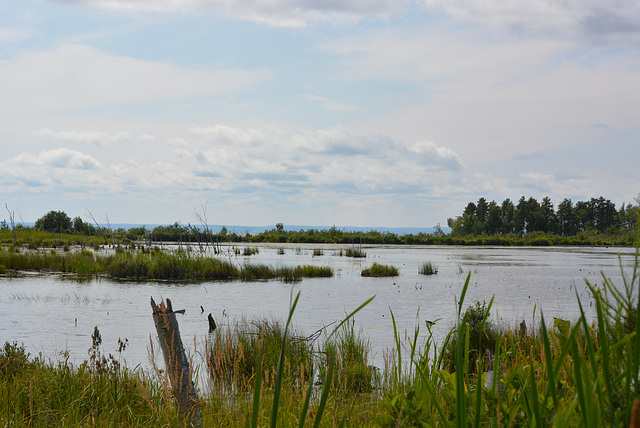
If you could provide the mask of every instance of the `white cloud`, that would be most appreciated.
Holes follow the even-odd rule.
[[[358,38],[348,38],[324,45],[323,48],[342,56],[344,63],[342,77],[354,81],[382,81],[413,85],[417,94],[411,103],[404,103],[398,108],[366,120],[374,130],[414,140],[426,135],[447,145],[474,162],[484,162],[509,159],[525,150],[538,149],[585,140],[600,130],[592,128],[593,123],[605,123],[620,130],[637,127],[636,111],[640,111],[640,78],[638,58],[623,51],[612,51],[596,48],[579,51],[568,42],[548,40],[489,41],[472,31],[465,30],[444,35],[438,29],[408,30],[382,31]]]
[[[67,188],[86,189],[89,182],[97,187],[94,191],[133,192],[157,191],[166,192],[187,192],[192,189],[232,193],[242,191],[262,198],[270,192],[296,194],[302,191],[355,194],[359,193],[372,194],[376,192],[399,194],[417,191],[460,171],[462,166],[455,152],[431,142],[420,142],[409,147],[387,136],[360,132],[341,127],[316,130],[301,130],[293,132],[278,128],[246,129],[218,125],[190,129],[188,137],[183,139],[159,159],[151,160],[143,156],[104,165],[91,155],[67,148],[45,150],[37,154],[26,152],[0,162],[3,172],[0,179],[2,183],[36,182],[43,186],[63,186]],[[81,141],[106,134],[98,131],[88,134],[69,132],[53,134],[71,136]],[[75,170],[84,170],[81,180]]]
[[[46,166],[63,169],[79,169],[86,170],[101,169],[103,165],[91,156],[85,154],[78,151],[66,148],[55,149],[43,151],[36,155],[26,152],[24,152],[13,158],[8,159],[3,163],[10,164],[21,169]]]
[[[59,110],[111,105],[121,105],[200,97],[227,95],[244,89],[250,85],[268,78],[269,72],[237,69],[188,69],[169,64],[147,61],[109,54],[85,45],[62,45],[51,51],[24,53],[10,60],[0,61],[0,91],[3,95],[0,101],[0,112],[6,115],[18,113]]]
[[[213,13],[222,14],[237,19],[252,21],[276,27],[292,29],[302,28],[316,22],[354,22],[370,16],[385,17],[403,10],[411,3],[407,0],[354,0],[350,1],[324,0],[314,0],[301,2],[296,0],[249,0],[245,1],[225,0],[138,0],[134,2],[126,0],[49,0],[56,3],[71,4],[126,13],[143,13],[147,12],[166,13]]]

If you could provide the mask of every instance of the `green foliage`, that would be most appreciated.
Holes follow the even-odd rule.
[[[444,350],[443,368],[452,372],[456,366],[455,361],[456,350],[455,346],[459,336],[464,343],[468,343],[467,357],[469,366],[472,373],[476,371],[476,365],[479,358],[485,355],[487,350],[494,351],[497,338],[497,329],[488,319],[490,315],[486,302],[482,302],[476,301],[474,305],[468,307],[463,315],[461,327],[453,333],[451,342],[449,342],[449,347]]]
[[[66,213],[62,211],[50,211],[42,217],[35,222],[35,229],[42,230],[50,232],[65,233],[70,232],[72,227],[72,221]]]
[[[519,244],[509,238],[510,245],[532,245],[536,246],[559,245],[581,245],[568,239],[555,239],[558,237],[567,238],[576,236],[583,232],[594,231],[610,242],[604,244],[590,239],[589,244],[602,245],[632,245],[635,241],[634,232],[637,228],[638,206],[623,204],[619,211],[613,202],[602,197],[592,199],[588,201],[579,201],[574,204],[570,199],[564,199],[558,206],[556,212],[549,197],[544,197],[540,203],[533,197],[526,199],[522,195],[516,207],[508,198],[499,206],[494,200],[487,204],[484,198],[479,199],[477,205],[470,201],[460,216],[448,219],[448,224],[452,230],[452,236],[464,237],[506,235],[514,234],[521,237],[533,234],[542,234],[545,238],[533,238]],[[487,243],[477,238],[476,243],[483,245],[504,245],[501,243]]]
[[[360,272],[362,277],[389,277],[398,276],[399,274],[398,270],[395,266],[379,264],[375,261],[372,266],[364,269]]]

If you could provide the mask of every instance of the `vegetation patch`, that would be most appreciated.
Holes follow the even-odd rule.
[[[372,266],[361,271],[361,277],[391,277],[399,275],[398,269],[394,266],[390,265],[379,264],[375,261]]]
[[[142,251],[134,252],[120,248],[113,255],[99,256],[88,250],[58,253],[56,251],[40,252],[0,251],[0,264],[6,270],[26,270],[30,271],[72,273],[80,278],[105,277],[122,280],[198,281],[213,280],[229,280],[240,279],[245,281],[279,279],[286,281],[296,281],[304,278],[333,276],[333,270],[328,267],[306,265],[293,267],[276,268],[262,264],[246,264],[239,268],[230,261],[197,253],[193,254],[183,250],[164,252],[155,247],[151,252]]]
[[[434,265],[430,262],[425,262],[420,266],[419,271],[419,273],[423,275],[433,275],[438,273],[438,267]]]

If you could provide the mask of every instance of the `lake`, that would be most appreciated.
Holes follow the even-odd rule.
[[[148,353],[150,339],[157,341],[149,299],[171,298],[175,309],[186,309],[185,315],[178,315],[182,337],[188,352],[203,351],[208,329],[207,315],[211,313],[220,328],[239,321],[266,318],[286,321],[291,301],[299,291],[300,299],[293,321],[299,335],[306,336],[341,319],[373,295],[377,297],[355,316],[355,322],[372,344],[372,363],[382,367],[384,350],[394,347],[391,310],[401,332],[413,333],[416,323],[426,332],[424,320],[440,320],[431,328],[439,342],[456,322],[456,300],[460,295],[467,273],[471,273],[470,285],[464,304],[465,308],[477,301],[488,301],[495,296],[491,319],[503,325],[516,326],[524,319],[530,327],[543,310],[547,321],[557,317],[574,320],[579,316],[576,293],[580,298],[589,318],[594,317],[593,301],[585,285],[585,278],[593,284],[602,285],[602,272],[622,288],[620,262],[629,269],[633,266],[635,249],[629,248],[539,248],[365,246],[366,258],[356,259],[339,256],[339,245],[261,244],[258,254],[246,257],[227,254],[219,257],[229,258],[235,263],[264,263],[274,265],[312,264],[333,267],[335,274],[333,278],[305,279],[293,285],[277,281],[245,282],[207,282],[192,284],[145,282],[117,282],[103,279],[81,282],[55,274],[43,275],[26,274],[19,277],[0,276],[0,344],[10,340],[22,343],[31,354],[41,353],[52,361],[62,358],[67,350],[70,362],[77,364],[86,359],[94,327],[98,327],[103,338],[102,352],[116,354],[118,338],[128,339],[129,345],[122,355],[129,367],[150,368]],[[359,273],[374,262],[395,265],[401,274],[393,278],[362,278]],[[425,276],[418,273],[419,265],[428,261],[439,267],[438,275]],[[313,248],[323,250],[323,255],[313,256]],[[284,248],[285,254],[279,254],[278,248]]]

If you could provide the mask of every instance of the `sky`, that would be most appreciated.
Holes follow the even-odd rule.
[[[158,224],[179,222],[197,224],[197,216],[205,214],[209,224],[252,225],[286,224],[340,226],[432,227],[460,214],[469,201],[549,197],[557,206],[565,197],[577,201],[603,196],[617,204],[632,202],[640,191],[640,2],[625,0],[307,0],[0,0],[0,200],[5,219],[11,210],[18,221],[32,222],[51,210],[118,223]]]

